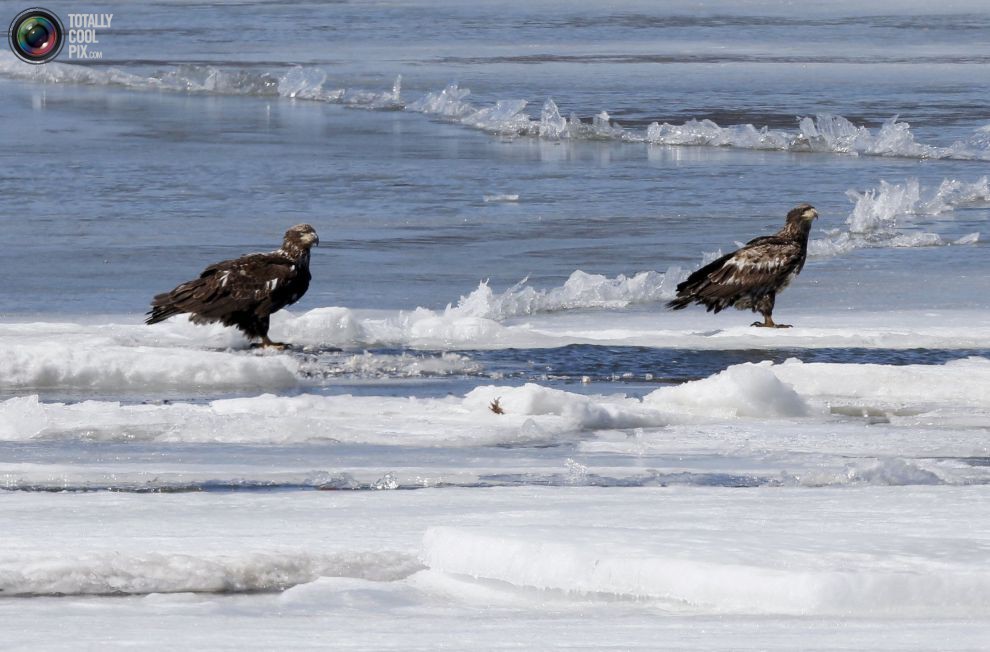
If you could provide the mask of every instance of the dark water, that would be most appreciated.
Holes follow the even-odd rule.
[[[642,347],[605,347],[577,345],[555,349],[503,350],[463,353],[473,359],[483,363],[488,373],[502,373],[508,378],[521,378],[569,384],[588,378],[590,382],[601,382],[641,384],[645,381],[658,384],[675,384],[707,377],[732,365],[765,361],[779,363],[792,358],[807,362],[898,365],[917,364],[942,364],[948,361],[974,356],[989,357],[990,349],[957,350],[935,349],[787,349],[720,351],[698,351]]]

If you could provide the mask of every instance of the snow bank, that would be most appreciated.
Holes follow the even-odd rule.
[[[501,339],[490,348],[511,346],[537,348],[578,344],[656,347],[674,349],[712,350],[776,350],[797,348],[942,349],[990,349],[990,314],[979,310],[943,310],[877,311],[787,312],[786,321],[795,325],[788,329],[765,329],[749,327],[753,314],[733,310],[714,317],[701,311],[682,311],[650,310],[615,313],[535,315],[523,321],[507,324]]]
[[[16,398],[0,403],[0,414],[5,424],[0,434],[9,440],[78,438],[105,441],[211,442],[230,443],[359,442],[367,444],[445,446],[543,442],[571,429],[571,423],[563,419],[546,418],[539,427],[534,424],[523,427],[527,415],[518,414],[500,418],[485,407],[469,408],[459,399],[411,399],[391,397],[328,396],[306,395],[287,397],[263,395],[255,397],[217,400],[206,404],[176,403],[161,405],[123,405],[117,402],[89,401],[74,404],[39,403],[36,397]]]
[[[394,378],[481,374],[482,367],[462,354],[411,354],[339,353],[315,351],[246,350],[249,344],[235,329],[225,329],[216,325],[198,326],[181,317],[151,327],[135,324],[84,324],[60,323],[0,324],[0,390],[31,391],[75,391],[138,394],[161,392],[208,393],[235,390],[274,390],[323,384],[339,377]],[[277,314],[280,331],[287,332],[295,345],[358,347],[366,340],[385,336],[375,320],[362,324],[350,309],[328,307],[297,316]],[[444,322],[456,331],[458,323]]]
[[[48,419],[45,408],[40,402],[37,395],[22,397],[16,397],[0,402],[0,437],[4,440],[17,440],[29,438],[35,436],[47,427]]]
[[[767,365],[737,365],[711,378],[654,392],[644,401],[623,396],[588,396],[528,383],[522,387],[480,386],[462,398],[422,399],[415,398],[305,395],[285,397],[271,395],[217,400],[204,404],[123,405],[117,402],[89,401],[74,404],[40,403],[37,397],[20,397],[0,402],[0,436],[12,441],[33,438],[83,438],[96,440],[275,443],[307,441],[357,442],[390,445],[438,445],[445,446],[548,443],[582,432],[643,427],[659,427],[700,416],[709,419],[744,417],[769,418],[803,416],[808,410],[800,397],[777,379]],[[496,400],[503,413],[497,414],[489,408]]]
[[[272,395],[216,400],[206,404],[187,403],[124,405],[117,402],[89,401],[74,404],[41,403],[36,396],[19,397],[0,402],[0,436],[10,441],[37,438],[84,438],[89,440],[124,441],[280,443],[314,441],[355,442],[384,445],[472,446],[551,443],[576,432],[600,429],[666,425],[668,417],[634,399],[585,396],[529,384],[523,387],[479,387],[463,398],[424,399],[393,397],[331,396],[305,395],[286,397]],[[505,414],[493,414],[488,405],[499,398]]]
[[[356,342],[391,344],[411,344],[415,346],[466,346],[479,345],[487,349],[509,335],[501,322],[515,317],[591,308],[620,308],[635,304],[653,303],[672,298],[682,275],[680,268],[674,267],[665,272],[644,271],[629,277],[622,275],[612,278],[575,270],[562,286],[540,289],[527,284],[526,278],[500,293],[495,293],[486,281],[482,281],[476,289],[441,311],[420,308],[381,319],[356,320],[354,314],[343,308],[316,309],[286,324],[292,334],[309,341],[318,337],[324,344],[341,345]]]
[[[0,388],[23,390],[70,389],[105,390],[137,389],[141,391],[292,387],[297,384],[298,362],[286,356],[232,355],[222,352],[142,346],[121,346],[108,339],[97,336],[77,343],[64,343],[58,340],[5,342],[0,348]]]
[[[644,397],[644,404],[661,408],[668,413],[684,413],[702,415],[716,419],[740,417],[768,418],[790,418],[820,415],[830,407],[834,410],[842,405],[842,414],[870,414],[874,411],[915,414],[953,408],[983,413],[990,409],[990,358],[971,357],[936,365],[904,365],[807,363],[792,358],[781,364],[766,362],[735,365],[706,379],[659,389]]]
[[[658,309],[624,311],[618,316],[613,310],[640,301],[664,300],[670,278],[681,276],[676,269],[664,274],[649,272],[611,279],[575,273],[565,285],[544,290],[521,284],[497,294],[485,284],[444,310],[374,311],[334,307],[317,308],[300,314],[282,310],[273,316],[273,333],[297,347],[287,352],[246,350],[249,343],[234,329],[193,325],[181,316],[151,327],[132,322],[102,323],[0,323],[0,390],[79,391],[119,392],[130,395],[160,391],[204,393],[242,389],[268,390],[325,385],[339,377],[396,378],[432,376],[483,375],[487,372],[468,355],[441,352],[453,350],[560,347],[575,344],[660,347],[670,349],[718,350],[811,348],[990,349],[990,317],[985,311],[926,311],[787,314],[795,328],[779,330],[749,328],[752,315],[732,311],[716,320],[700,311],[679,313]],[[419,349],[424,352],[382,353],[361,351],[381,347]],[[327,351],[328,346],[350,349],[344,352]],[[602,310],[578,310],[594,306]]]
[[[844,470],[837,472],[830,472],[824,469],[820,469],[813,472],[804,472],[796,479],[798,485],[806,487],[854,485],[860,484],[875,486],[909,486],[920,485],[965,484],[966,478],[958,480],[950,476],[944,477],[935,471],[923,468],[923,463],[916,460],[907,460],[900,458],[888,457],[875,460],[861,460],[847,465]]]
[[[506,415],[522,415],[528,417],[560,417],[552,420],[564,431],[586,431],[613,428],[657,427],[669,424],[670,416],[644,406],[638,400],[619,397],[586,396],[528,383],[521,387],[481,386],[466,394],[463,402],[464,406],[476,410],[486,409],[496,400]],[[535,424],[545,428],[543,420],[534,420]]]
[[[645,397],[644,402],[670,410],[723,418],[739,417],[778,418],[807,416],[810,408],[791,386],[781,381],[771,368],[771,364],[766,362],[757,364],[749,363],[733,366],[711,377],[677,386],[658,389]]]
[[[124,405],[117,402],[93,401],[71,404],[39,402],[37,396],[19,397],[0,402],[0,437],[11,441],[35,438],[78,438],[125,441],[281,443],[310,441],[355,442],[386,445],[465,446],[554,443],[581,433],[613,429],[662,428],[673,424],[712,423],[742,419],[829,419],[829,413],[855,417],[874,414],[925,415],[931,421],[952,414],[985,415],[990,409],[990,359],[972,358],[939,365],[899,366],[788,362],[735,365],[708,378],[656,390],[641,400],[624,396],[583,395],[529,383],[520,387],[488,385],[475,388],[464,397],[424,398],[301,395],[288,397],[271,395],[217,400],[205,404],[187,403]],[[498,415],[489,408],[496,400],[502,413]]]
[[[391,582],[405,577],[422,568],[414,558],[398,553],[354,553],[320,554],[312,552],[286,550],[269,552],[249,551],[224,555],[206,555],[147,552],[137,553],[93,552],[76,555],[0,557],[0,594],[7,596],[139,594],[187,592],[230,593],[278,591],[325,577],[349,577]]]
[[[915,552],[900,558],[880,553],[871,545],[856,544],[850,552],[840,548],[819,556],[794,547],[796,537],[762,550],[769,542],[744,534],[726,540],[696,531],[694,541],[666,540],[656,532],[637,529],[601,531],[567,528],[550,531],[543,528],[504,529],[440,527],[428,529],[424,538],[423,560],[431,569],[453,574],[509,583],[514,586],[579,594],[604,594],[636,599],[651,599],[723,613],[748,613],[810,615],[914,614],[919,616],[985,614],[990,604],[990,571],[973,569],[967,563],[944,560],[937,551]]]
[[[532,648],[535,640],[592,649],[657,647],[658,639],[667,649],[875,649],[931,649],[976,650],[985,647],[990,602],[978,579],[985,577],[990,506],[981,487],[946,487],[748,490],[692,488],[534,488],[450,489],[441,492],[293,492],[137,496],[124,494],[4,494],[0,506],[7,536],[1,559],[23,567],[1,566],[0,580],[59,565],[70,574],[119,559],[123,578],[93,577],[92,585],[120,586],[137,572],[136,560],[149,558],[142,582],[193,589],[193,583],[160,580],[155,571],[183,564],[185,558],[232,565],[239,559],[266,566],[264,559],[336,558],[328,570],[339,576],[316,579],[273,595],[156,594],[129,598],[0,600],[6,642],[26,649],[36,647],[42,631],[48,648],[75,649],[80,641],[105,646],[106,632],[135,648],[160,639],[180,648],[304,648],[329,638],[345,647],[439,649],[450,643],[452,631],[469,649]],[[613,591],[624,579],[627,590],[658,593],[661,564],[670,567],[681,560],[705,588],[725,593],[714,606],[669,599],[576,591],[578,581]],[[775,597],[759,602],[777,577],[784,594],[824,598],[810,618],[766,615]],[[832,613],[839,577],[861,571],[863,580],[851,578],[848,608],[864,603],[867,595],[887,600],[841,621],[815,615]],[[548,591],[487,577],[523,577],[537,585],[558,583],[568,588]],[[890,583],[900,572],[905,577],[897,592],[883,593],[882,585],[861,587],[870,580]],[[736,612],[759,614],[752,618],[726,616],[732,597],[741,599]],[[422,566],[414,558],[435,560],[437,567],[403,575]],[[933,589],[925,598],[914,593],[925,582]],[[396,569],[391,575],[372,573],[370,566]],[[630,570],[649,571],[635,586]],[[737,582],[755,578],[759,583],[750,588]],[[569,577],[560,572],[566,563],[574,570]],[[380,547],[378,560],[364,555]],[[597,573],[584,562],[600,561]]]
[[[973,357],[949,362],[942,365],[902,365],[807,363],[792,359],[780,365],[767,366],[777,378],[791,386],[802,396],[826,400],[832,403],[862,406],[882,406],[889,409],[912,408],[917,410],[951,406],[964,406],[969,408],[990,409],[990,359]]]
[[[105,491],[143,494],[293,490],[356,490],[383,489],[388,472],[373,468],[326,471],[316,470],[308,463],[273,465],[270,458],[253,465],[209,458],[210,453],[205,453],[205,458],[177,462],[164,456],[160,460],[132,459],[126,450],[118,449],[119,453],[110,460],[88,461],[64,463],[30,462],[0,463],[0,489],[27,492],[88,492]],[[422,488],[425,484],[410,477],[402,488]],[[471,477],[470,472],[463,472],[460,477]]]
[[[587,396],[527,383],[521,387],[485,386],[475,388],[462,399],[450,397],[441,399],[306,395],[287,397],[269,395],[213,401],[207,404],[125,405],[115,402],[92,401],[74,404],[40,403],[37,397],[21,397],[0,402],[1,436],[7,439],[84,437],[88,439],[260,443],[308,441],[357,442],[390,445],[440,445],[444,446],[548,443],[582,432],[643,427],[662,427],[681,417],[790,416],[804,414],[803,402],[763,367],[744,365],[707,380],[656,392],[645,402],[622,396]],[[489,408],[496,400],[504,413],[496,414]]]
[[[676,285],[681,279],[681,269],[673,266],[664,273],[652,271],[640,272],[630,277],[620,275],[614,278],[574,271],[562,286],[546,289],[537,289],[526,284],[527,278],[499,294],[493,293],[485,281],[475,291],[459,300],[457,306],[448,310],[498,320],[527,315],[577,309],[598,308],[618,308],[635,304],[654,303],[673,298],[676,292]]]

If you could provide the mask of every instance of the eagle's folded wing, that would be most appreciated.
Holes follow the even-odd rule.
[[[727,258],[721,266],[709,274],[704,288],[699,288],[697,294],[706,298],[727,299],[740,293],[754,290],[765,287],[772,290],[793,272],[801,257],[801,247],[796,243],[785,243],[764,242],[745,246]]]
[[[231,260],[223,261],[206,268],[199,278],[182,284],[170,292],[157,295],[152,302],[153,308],[160,307],[162,318],[171,314],[190,313],[195,321],[227,321],[234,313],[252,312],[264,317],[287,303],[285,288],[298,274],[297,266],[292,260],[272,254],[254,254]]]
[[[218,319],[227,314],[240,311],[252,311],[259,315],[267,315],[285,305],[279,299],[284,293],[284,289],[297,274],[296,265],[290,259],[269,254],[257,254],[218,264],[207,269],[201,277],[204,287],[195,294],[202,296],[203,304],[198,310],[189,310],[207,319]]]

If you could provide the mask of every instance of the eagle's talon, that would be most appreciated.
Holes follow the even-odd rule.
[[[251,343],[251,349],[258,349],[273,348],[279,350],[285,350],[294,348],[291,344],[287,343],[270,341],[266,338],[261,342]]]

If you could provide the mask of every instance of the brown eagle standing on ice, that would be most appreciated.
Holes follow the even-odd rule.
[[[667,303],[668,308],[680,310],[692,303],[698,303],[717,313],[729,306],[742,310],[749,309],[762,314],[764,321],[751,324],[760,327],[785,328],[790,325],[774,323],[772,316],[776,295],[785,288],[802,269],[806,259],[808,239],[812,221],[818,217],[816,209],[808,204],[800,204],[788,212],[784,227],[775,234],[754,239],[739,249],[712,262],[691,274],[688,279],[677,286],[677,298]]]
[[[298,301],[307,290],[311,279],[309,268],[311,247],[320,243],[314,228],[308,224],[300,224],[290,228],[285,234],[282,246],[273,252],[248,254],[239,258],[220,262],[206,268],[197,279],[182,283],[170,292],[156,295],[152,301],[146,324],[158,323],[176,314],[189,313],[191,321],[198,324],[220,322],[227,326],[235,326],[251,339],[260,338],[262,342],[253,346],[285,348],[286,344],[270,340],[268,336],[270,314]]]

